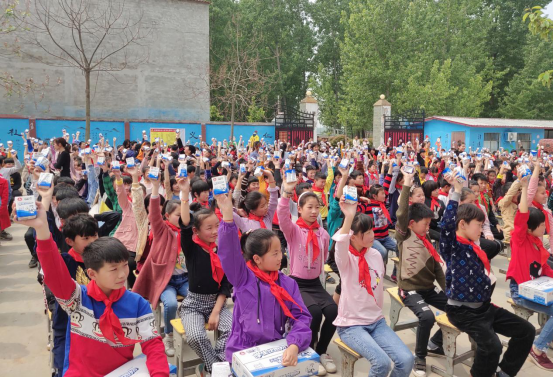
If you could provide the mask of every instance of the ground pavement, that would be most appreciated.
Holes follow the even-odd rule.
[[[36,279],[37,269],[28,269],[30,256],[23,239],[25,228],[14,224],[9,230],[14,237],[14,241],[2,241],[0,245],[0,377],[25,377],[50,376],[50,369],[48,365],[49,353],[46,349],[47,339],[47,331],[42,290]],[[505,257],[499,256],[492,261],[493,271],[500,278],[493,296],[493,303],[511,310],[506,301],[507,283],[503,281],[503,275],[498,273],[498,268],[507,268],[508,261]],[[519,374],[524,377],[543,377],[552,376],[552,372],[542,371],[528,360]],[[409,330],[397,332],[406,345],[413,351],[415,345],[415,334]],[[355,366],[355,377],[364,377],[368,375],[369,363],[365,360],[359,360]],[[466,335],[461,335],[458,339],[458,350],[463,352],[469,349],[469,342]],[[457,376],[469,377],[469,366],[457,365],[455,371]],[[332,342],[328,352],[329,352],[339,366],[341,354]],[[428,374],[434,376],[430,371],[430,365],[444,365],[443,359],[428,357]],[[390,298],[385,294],[384,312],[388,322]],[[409,309],[403,309],[400,321],[413,317]],[[328,285],[328,291],[333,292],[336,285]],[[391,282],[385,281],[386,288],[394,286]],[[537,327],[536,314],[531,321]],[[389,262],[388,271],[391,272],[393,263]],[[136,353],[141,352],[137,346]]]

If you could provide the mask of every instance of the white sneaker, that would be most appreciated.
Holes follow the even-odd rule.
[[[329,354],[322,354],[320,357],[320,362],[322,366],[323,366],[327,373],[335,373],[337,372],[337,368],[333,360]]]
[[[414,365],[412,370],[411,375],[415,377],[423,377],[427,376],[426,369],[426,361],[427,360],[416,357],[414,359]]]
[[[166,334],[165,339],[164,337],[163,341],[165,348],[165,352],[168,357],[172,357],[175,355],[174,342],[174,338],[172,334]]]
[[[318,364],[318,371],[317,376],[325,376],[327,373],[326,369],[324,368],[322,364]]]

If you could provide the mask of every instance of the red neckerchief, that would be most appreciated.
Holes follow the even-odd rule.
[[[132,203],[132,196],[131,195],[127,195],[128,199],[128,201]]]
[[[550,227],[549,214],[551,214],[547,211],[545,210],[543,205],[535,201],[532,201],[532,205],[543,213],[545,217],[546,233],[549,234],[550,234]]]
[[[208,201],[204,202],[199,202],[196,197],[195,199],[194,197],[193,202],[200,203],[201,207],[208,208],[209,208],[209,203]]]
[[[489,182],[490,187],[492,187],[494,185],[496,178],[491,181],[490,179]]]
[[[440,209],[440,204],[438,200],[432,196],[431,197],[431,205],[430,207],[433,212],[436,206],[437,207]]]
[[[490,275],[490,263],[486,254],[479,246],[472,241],[466,239],[459,236],[456,236],[457,241],[465,245],[470,245],[473,249],[476,254],[483,264],[488,274]]]
[[[402,189],[402,185],[398,184],[395,184],[395,188],[399,191],[403,190]]]
[[[437,182],[438,176],[432,173],[430,173],[431,177],[433,180],[433,181]]]
[[[441,190],[440,189],[438,193],[439,197],[441,195],[448,197],[448,193],[445,192]]]
[[[286,305],[285,301],[291,302],[300,308],[302,312],[302,307],[298,304],[284,288],[280,286],[275,283],[278,278],[278,271],[265,272],[261,271],[251,260],[247,262],[247,266],[254,274],[259,280],[268,284],[269,284],[271,293],[279,303],[285,315],[290,318],[296,320]]]
[[[312,189],[314,192],[321,193],[322,203],[323,201],[323,206],[326,206],[327,204],[326,196],[324,192],[324,189],[320,189],[314,184],[312,185]]]
[[[499,196],[495,202],[495,204],[498,204],[500,200],[501,200],[505,197],[501,196],[500,197]]]
[[[364,248],[358,252],[352,245],[349,245],[349,252],[354,255],[358,257],[358,277],[360,285],[367,290],[370,295],[375,298],[371,285],[371,277],[368,264],[365,255],[368,249]]]
[[[377,173],[369,171],[370,179],[373,181],[378,181],[378,177]]]
[[[260,227],[264,229],[268,229],[267,228],[264,221],[264,217],[260,216],[257,216],[252,213],[249,213],[248,215],[248,219],[255,221],[257,221],[260,223]]]
[[[544,247],[544,245],[541,239],[528,233],[525,234],[527,234],[527,238],[536,246],[540,254],[540,261],[541,267],[546,263],[550,255],[550,254]]]
[[[112,291],[109,298],[98,286],[95,280],[91,280],[87,286],[87,295],[96,301],[104,303],[106,306],[103,313],[99,319],[99,327],[103,336],[114,344],[133,345],[142,341],[140,340],[126,338],[122,328],[120,320],[113,311],[112,305],[122,297],[126,291],[125,287]]]
[[[176,226],[168,221],[169,220],[165,220],[165,222],[170,229],[171,230],[175,232],[176,232],[177,242],[177,254],[178,256],[181,250],[181,232],[180,227]]]
[[[229,185],[230,189],[234,191],[235,187],[235,185],[230,182],[229,181]]]
[[[386,208],[384,202],[381,202],[373,199],[369,199],[371,204],[380,206],[381,209],[383,213],[391,224],[392,224],[391,218],[389,212]]]
[[[224,276],[224,272],[218,255],[214,252],[217,247],[215,242],[208,244],[203,241],[195,234],[192,238],[193,242],[209,253],[211,263],[212,275],[213,279],[221,286],[221,282]]]
[[[488,209],[488,204],[489,204],[485,197],[485,193],[484,192],[480,192],[480,198],[482,202],[482,203],[485,207],[486,211],[487,214],[489,210]]]
[[[415,235],[422,241],[424,245],[436,262],[443,264],[443,263],[439,255],[436,250],[433,246],[431,242],[428,240],[426,236],[421,236],[418,234],[414,232]]]
[[[296,223],[300,228],[308,229],[308,234],[306,244],[306,252],[308,255],[308,245],[312,242],[313,255],[312,260],[315,261],[320,254],[320,250],[317,236],[314,231],[314,228],[316,231],[319,227],[319,223],[316,221],[310,225],[307,224],[302,217],[299,217]]]
[[[219,208],[215,208],[215,211],[214,211],[216,215],[220,221],[222,220],[223,216]]]
[[[84,263],[84,262],[81,255],[76,252],[72,247],[68,252],[69,255],[77,262],[79,262]]]

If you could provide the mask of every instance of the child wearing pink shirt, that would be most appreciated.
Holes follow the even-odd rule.
[[[414,358],[411,352],[397,335],[387,324],[382,313],[383,297],[383,279],[385,272],[385,267],[380,253],[372,247],[374,239],[373,226],[373,219],[368,215],[361,213],[356,213],[356,204],[346,204],[343,197],[340,202],[340,206],[345,218],[342,228],[332,237],[335,242],[335,260],[339,270],[343,289],[339,303],[338,315],[334,323],[337,327],[337,331],[342,341],[369,361],[371,365],[369,377],[384,377],[389,375],[392,360],[394,367],[390,375],[396,377],[406,377],[410,375],[414,362]]]
[[[312,332],[312,340],[310,345],[320,356],[321,365],[318,372],[319,376],[329,373],[334,373],[338,370],[332,359],[327,353],[327,348],[335,332],[335,326],[333,322],[337,315],[337,305],[324,288],[320,279],[325,261],[328,255],[330,237],[326,230],[320,226],[317,220],[320,213],[320,203],[316,194],[308,191],[301,194],[298,199],[298,209],[299,217],[296,223],[291,222],[289,203],[296,182],[284,183],[283,197],[279,201],[277,212],[280,227],[288,244],[290,261],[290,277],[296,281],[299,287],[301,295],[305,305],[312,316],[311,328]],[[322,325],[323,316],[325,320]]]

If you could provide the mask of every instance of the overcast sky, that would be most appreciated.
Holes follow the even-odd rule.
[[[553,4],[552,2],[546,6],[546,13],[550,19],[554,19],[553,14]]]

